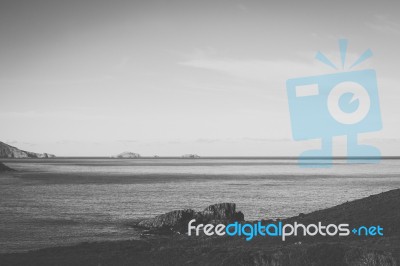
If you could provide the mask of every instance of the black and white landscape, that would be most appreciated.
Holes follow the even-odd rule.
[[[211,265],[392,266],[400,264],[400,160],[399,93],[400,32],[399,3],[392,1],[260,1],[226,0],[214,1],[102,0],[56,1],[44,0],[16,1],[0,0],[0,265]],[[347,138],[340,135],[333,138],[333,159],[310,160],[311,168],[299,167],[298,157],[304,150],[321,148],[321,139],[298,141],[293,139],[286,84],[287,79],[369,70],[376,72],[382,130],[357,134],[356,143],[375,145],[383,156],[376,164],[347,160]],[[187,236],[186,225],[193,217],[205,223],[267,223],[271,222],[348,223],[354,226],[383,226],[385,235],[370,237],[294,237],[284,241],[276,238],[258,237],[246,242],[245,237]],[[351,69],[351,64],[365,51],[371,51],[372,57]],[[338,69],[320,63],[314,56],[321,51]],[[338,40],[348,39],[346,56],[338,47]],[[352,98],[349,106],[357,106],[359,99]]]

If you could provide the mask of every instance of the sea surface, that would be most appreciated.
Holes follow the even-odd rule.
[[[385,191],[400,188],[400,159],[386,159],[377,164],[350,164],[343,160],[335,160],[331,168],[300,168],[296,160],[286,159],[131,159],[127,160],[111,159],[66,159],[14,160],[2,160],[8,166],[18,171],[14,173],[0,173],[0,253],[13,252],[93,241],[135,239],[139,237],[138,231],[129,225],[132,221],[153,216],[177,209],[191,208],[199,211],[212,204],[223,202],[233,202],[237,204],[237,209],[244,213],[247,220],[284,218],[325,208]]]

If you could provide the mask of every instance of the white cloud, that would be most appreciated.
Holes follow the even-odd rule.
[[[186,61],[180,62],[180,65],[207,70],[215,71],[239,78],[250,80],[262,81],[270,83],[273,82],[283,83],[289,78],[326,74],[330,69],[322,65],[311,57],[310,58],[309,62],[303,62],[283,60],[275,60],[245,59],[224,59],[208,56],[204,56],[201,58],[190,59]]]
[[[87,114],[72,112],[47,112],[27,111],[21,112],[1,112],[0,117],[2,119],[16,119],[20,118],[29,119],[57,119],[65,120],[63,119],[81,121],[104,120],[113,120],[118,119],[121,117],[106,115],[99,115],[95,114],[91,115]]]
[[[370,27],[372,29],[381,32],[389,34],[400,34],[400,23],[394,21],[386,16],[380,15],[375,15],[374,17],[374,21],[372,22],[367,22],[366,25]]]

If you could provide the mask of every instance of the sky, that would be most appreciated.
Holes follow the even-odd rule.
[[[367,48],[373,50],[373,57],[358,66],[355,70],[376,69],[377,75],[383,127],[382,131],[360,134],[360,142],[376,145],[385,156],[400,155],[400,129],[398,118],[400,114],[399,69],[400,26],[399,5],[396,1],[261,1],[224,0],[210,1],[106,1],[98,0],[64,1],[50,0],[10,1],[0,0],[0,140],[24,150],[52,153],[61,156],[110,156],[129,150],[145,156],[178,156],[189,152],[205,156],[295,156],[305,149],[319,146],[319,140],[294,141],[292,137],[286,88],[286,79],[326,74],[338,72],[314,59],[316,52],[321,51],[336,64],[340,63],[338,39],[349,39],[347,62],[355,61]],[[345,137],[335,137],[335,156],[345,153]]]

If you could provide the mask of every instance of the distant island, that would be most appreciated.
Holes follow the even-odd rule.
[[[36,159],[43,158],[55,158],[56,156],[52,154],[46,153],[37,153],[23,150],[19,149],[16,147],[12,146],[0,141],[0,158],[13,158],[17,159],[26,158],[32,158]],[[126,151],[119,154],[112,156],[111,157],[111,158],[122,159],[135,159],[142,158],[142,156],[138,153],[127,151]],[[179,157],[187,159],[195,159],[200,158],[200,156],[196,154],[185,154]],[[154,155],[153,158],[160,158],[160,156],[158,155]]]
[[[195,154],[186,154],[181,156],[183,157],[181,158],[200,158],[200,156]]]
[[[117,155],[112,157],[113,158],[123,159],[140,158],[141,156],[140,154],[131,152],[123,152]]]
[[[138,153],[130,152],[126,151],[119,154],[111,157],[111,158],[122,159],[135,159],[142,158],[142,156]],[[200,158],[200,156],[196,154],[185,154],[181,156],[181,158],[188,159],[195,159]],[[160,156],[158,155],[154,155],[153,158],[160,158]],[[145,156],[144,158],[146,158]]]
[[[0,158],[55,158],[56,156],[52,154],[44,153],[38,153],[30,152],[18,149],[18,148],[11,146],[0,141]]]

